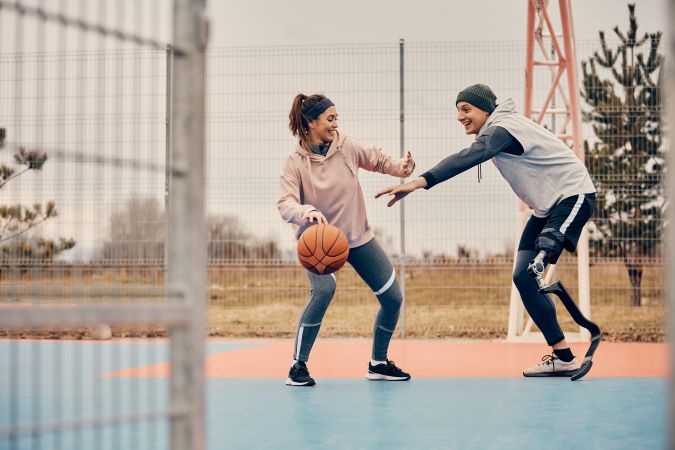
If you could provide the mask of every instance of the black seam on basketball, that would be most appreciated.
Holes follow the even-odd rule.
[[[316,249],[315,250],[311,250],[311,249],[307,243],[306,242],[304,232],[303,233],[301,236],[302,240],[306,247],[312,255],[313,255]],[[316,240],[315,238],[315,242],[316,244]]]
[[[347,259],[348,258],[344,258],[327,265],[325,266],[327,267],[331,267],[329,268],[334,269],[336,270],[342,267],[342,264],[343,266]],[[333,264],[335,264],[342,261],[341,266],[337,268],[333,267]]]
[[[312,270],[313,269],[317,270],[314,273],[321,275],[323,274],[323,272],[319,272],[319,271],[320,270],[316,269],[317,265],[321,263],[320,259],[316,264],[312,266]],[[318,259],[316,256],[315,257],[315,259]],[[325,268],[324,271],[325,273]]]
[[[309,254],[311,255],[312,253],[309,248],[305,241],[304,233],[303,233],[299,242],[301,242],[304,247]],[[300,254],[303,256],[305,255]]]
[[[316,259],[317,259],[317,263],[306,268],[309,270],[313,272],[313,273],[320,274],[316,267],[322,261],[317,258],[315,254],[316,250],[318,247],[318,229],[319,227],[317,226],[315,234],[315,247],[313,251],[310,248],[305,239],[304,231],[301,237],[302,241],[305,246],[310,252],[310,257],[312,256]]]
[[[340,237],[341,232],[338,228],[338,232],[334,242],[333,243],[329,248],[328,250],[324,250],[324,255],[328,255],[330,251],[334,246],[336,244]],[[323,251],[323,247],[322,245],[322,249]]]
[[[315,249],[314,251],[314,255],[320,248],[323,252],[323,237],[325,229],[325,224],[320,224],[317,228],[316,244],[317,244]],[[319,237],[321,238],[321,242],[319,242]]]
[[[321,233],[322,239],[321,248],[324,254],[323,255],[321,259],[319,259],[319,262],[322,262],[325,257],[328,256],[328,252],[330,251],[337,241],[339,239],[340,233],[338,233],[338,234],[335,241],[331,246],[328,251],[324,251],[323,246],[323,232]],[[326,226],[324,223],[324,231]],[[317,241],[317,243],[317,249],[319,246]],[[324,266],[329,267],[329,264]]]
[[[319,271],[315,272],[314,271],[315,268],[316,270],[316,264],[317,264],[321,261],[318,262],[313,265],[305,266],[303,265],[306,269],[313,272],[314,273],[316,273]],[[315,257],[314,257],[315,259],[317,258]],[[310,255],[313,256],[315,255]]]
[[[317,250],[320,246],[319,241],[319,229],[321,226],[319,223],[316,227],[315,234],[315,246],[312,252],[315,254]],[[322,232],[321,235],[322,237]]]
[[[319,236],[319,229],[320,225],[317,225],[315,229],[315,245],[312,251],[312,255],[313,253],[314,255],[319,247],[319,240],[318,242]]]
[[[321,240],[322,238],[321,244],[319,244],[318,239],[318,229],[317,232],[317,239],[316,237],[317,246],[314,253],[313,253],[316,258],[316,256],[315,251],[319,248],[321,248],[323,255],[321,259],[317,258],[318,262],[317,264],[322,262],[323,260],[327,255],[327,254],[323,249],[323,230],[325,230],[326,225],[324,224],[319,225],[324,227],[323,228],[321,235]]]

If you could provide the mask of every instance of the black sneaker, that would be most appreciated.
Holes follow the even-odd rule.
[[[411,379],[411,375],[403,371],[395,365],[393,361],[387,360],[386,364],[379,364],[374,366],[369,363],[368,366],[368,372],[366,376],[368,380],[404,381]]]
[[[286,381],[286,385],[293,386],[313,386],[316,384],[314,379],[309,376],[309,372],[306,366],[305,362],[299,361],[291,366],[288,377]]]

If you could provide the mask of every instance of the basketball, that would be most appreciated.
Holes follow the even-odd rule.
[[[298,258],[301,264],[308,270],[316,274],[323,275],[335,272],[341,268],[347,260],[349,252],[349,248],[348,241],[344,233],[338,228],[329,224],[318,224],[310,227],[305,230],[300,237],[297,244]]]

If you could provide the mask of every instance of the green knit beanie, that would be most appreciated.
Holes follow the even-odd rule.
[[[491,88],[483,84],[476,84],[466,88],[459,93],[456,100],[456,104],[463,101],[475,106],[482,110],[491,114],[496,107],[496,96],[491,89]]]

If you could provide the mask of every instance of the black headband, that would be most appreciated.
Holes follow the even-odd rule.
[[[303,114],[307,120],[314,120],[320,116],[325,110],[334,105],[334,104],[330,99],[326,97],[311,107]]]

